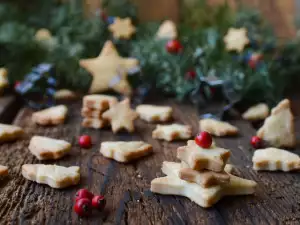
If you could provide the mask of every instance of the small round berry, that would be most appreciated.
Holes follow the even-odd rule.
[[[177,40],[172,40],[168,41],[166,45],[166,49],[169,53],[176,54],[182,51],[183,47],[181,43]]]
[[[83,198],[88,198],[86,199],[92,200],[94,196],[93,194],[86,189],[82,189],[78,190],[75,196],[75,200],[77,201]]]
[[[86,198],[82,198],[77,201],[76,202],[74,206],[74,211],[80,216],[89,216],[91,214],[92,208],[91,200],[90,200]]]
[[[185,79],[188,80],[193,80],[196,76],[197,75],[195,71],[193,70],[189,71],[185,74]]]
[[[196,136],[195,140],[196,144],[203,148],[210,148],[210,147],[212,143],[212,138],[210,134],[210,133],[204,131],[200,133]]]
[[[92,206],[97,209],[101,211],[103,210],[106,204],[106,200],[105,200],[104,196],[100,195],[95,195],[92,200]]]
[[[82,135],[81,137],[80,135],[79,142],[80,147],[85,148],[86,148],[86,149],[91,147],[92,143],[91,141],[91,137],[87,135]]]
[[[258,148],[262,147],[262,139],[257,136],[253,136],[251,139],[251,144],[253,147],[257,149]]]

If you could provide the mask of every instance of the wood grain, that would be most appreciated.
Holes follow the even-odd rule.
[[[209,224],[213,225],[224,224],[300,224],[300,191],[299,184],[300,178],[297,173],[286,173],[256,172],[251,169],[251,159],[253,152],[249,145],[249,139],[256,132],[248,122],[240,120],[230,121],[240,129],[240,135],[235,138],[218,138],[217,143],[221,146],[231,149],[232,153],[231,161],[236,167],[237,174],[242,177],[256,180],[258,184],[257,193],[253,196],[226,197],[210,209],[203,209],[192,202],[182,197],[156,195],[149,191],[151,179],[164,175],[160,172],[163,160],[176,161],[176,148],[185,144],[184,142],[177,142],[169,143],[152,139],[150,134],[156,125],[137,120],[137,131],[132,135],[122,133],[114,136],[110,130],[96,130],[84,129],[80,127],[81,118],[80,114],[81,102],[69,103],[70,114],[66,124],[60,126],[43,128],[32,124],[31,119],[32,110],[22,109],[13,123],[25,128],[27,137],[14,143],[4,144],[0,147],[0,163],[10,167],[10,177],[0,183],[0,224],[137,224]],[[39,163],[29,152],[27,148],[31,136],[35,134],[64,139],[72,143],[73,147],[69,156],[54,162],[45,162],[66,166],[77,165],[81,167],[81,183],[77,186],[62,190],[54,190],[49,187],[25,180],[20,173],[22,163]],[[154,148],[154,154],[131,164],[121,164],[104,158],[98,151],[101,142],[111,140],[143,140],[152,144]],[[107,201],[106,211],[102,213],[94,213],[91,217],[82,219],[78,218],[73,211],[73,198],[76,190],[83,187],[88,188],[95,193],[105,194]],[[198,119],[195,111],[190,105],[180,105],[172,101],[162,102],[162,103],[174,107],[174,121],[192,125],[195,135],[198,130]],[[77,137],[81,134],[88,134],[92,136],[93,146],[90,150],[80,149],[77,143]],[[203,109],[203,112],[214,111],[218,105]],[[296,120],[297,129],[300,130],[300,122]],[[294,152],[299,153],[298,149]]]

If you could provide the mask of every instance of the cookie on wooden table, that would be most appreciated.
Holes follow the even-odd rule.
[[[102,112],[108,109],[112,106],[118,103],[118,99],[116,97],[107,95],[99,95],[96,94],[92,95],[88,95],[84,96],[83,101],[83,108],[94,109]]]
[[[79,183],[80,179],[80,168],[77,166],[66,167],[54,165],[34,164],[24,164],[22,167],[22,174],[26,179],[42,184],[46,184],[53,188],[65,188],[73,185],[77,185]]]
[[[243,113],[242,117],[247,120],[253,121],[262,120],[269,116],[269,108],[267,104],[261,103],[251,107]]]
[[[227,183],[221,185],[217,185],[206,188],[202,187],[196,183],[186,182],[188,181],[183,180],[178,177],[180,167],[175,164],[166,164],[167,169],[163,171],[167,176],[165,177],[156,178],[151,181],[151,188],[150,188],[152,192],[167,195],[177,195],[186,197],[200,206],[205,208],[213,206],[217,202],[224,196],[237,195],[245,195],[254,194],[257,183],[251,180],[244,179],[236,176],[230,175],[230,181]]]
[[[130,107],[130,103],[129,99],[126,99],[114,105],[108,110],[107,111],[103,113],[102,118],[107,120],[110,121],[111,127],[112,127],[112,131],[115,133],[123,129],[127,130],[128,132],[132,132],[135,130],[134,127],[134,120],[138,118],[138,114],[133,110]]]
[[[156,34],[156,38],[158,39],[162,39],[171,40],[176,39],[178,35],[177,30],[176,24],[173,21],[169,20],[165,20],[160,26]]]
[[[36,123],[37,124],[46,126],[47,125],[56,125],[64,123],[65,119],[67,115],[68,109],[65,105],[59,105],[57,106],[52,107],[33,113],[32,116],[32,121]]]
[[[8,167],[6,166],[0,165],[0,178],[4,177],[8,175]]]
[[[140,117],[142,119],[148,122],[166,122],[172,119],[172,108],[168,106],[164,106],[148,105],[141,105],[137,106],[136,110]]]
[[[203,131],[209,132],[211,134],[217,136],[229,136],[238,134],[238,128],[226,122],[220,121],[213,119],[203,119],[199,121],[200,130]]]
[[[0,143],[11,141],[13,141],[20,138],[23,134],[23,129],[17,126],[5,124],[0,124]]]
[[[152,153],[152,147],[150,144],[140,141],[135,141],[125,142],[120,141],[116,142],[102,142],[101,146],[100,151],[105,157],[113,159],[119,162],[129,162]]]
[[[84,108],[81,109],[81,113],[82,117],[93,118],[97,119],[101,119],[102,117],[103,111],[101,111],[97,109],[92,109],[84,107]]]
[[[178,124],[173,124],[169,125],[157,125],[155,130],[152,133],[152,138],[161,139],[168,141],[170,141],[178,139],[183,139],[183,140],[191,138],[192,134],[192,130],[191,126]]]
[[[198,171],[206,169],[209,170],[217,172],[221,172],[223,171],[227,161],[229,159],[230,155],[230,151],[226,149],[218,147],[214,144],[212,144],[210,148],[203,148],[196,144],[194,140],[190,140],[187,142],[187,146],[183,146],[178,148],[177,151],[177,158],[183,161],[188,164],[188,166],[194,170],[198,170]]]
[[[70,90],[66,89],[62,89],[57,91],[56,92],[54,96],[55,99],[58,100],[65,100],[74,99],[78,97],[78,95],[74,92]]]
[[[167,170],[171,167],[173,168],[174,167],[178,169],[178,177],[183,180],[190,182],[196,183],[200,185],[204,188],[210,187],[216,185],[227,183],[229,182],[230,178],[230,176],[225,172],[216,172],[207,170],[197,171],[190,168],[189,167],[186,163],[182,162],[180,165],[180,163],[170,162],[164,161],[163,163],[162,170],[164,174],[168,174]],[[172,165],[170,166],[170,164],[174,164]]]
[[[108,122],[105,120],[97,118],[84,118],[81,124],[83,127],[88,128],[100,129],[108,125]]]
[[[274,148],[267,148],[265,149],[259,149],[255,151],[252,159],[253,165],[253,169],[256,170],[265,170],[274,171],[278,170],[285,171],[299,170],[300,168],[300,158],[298,155],[285,150]]]
[[[41,136],[33,136],[31,139],[28,147],[31,153],[37,157],[37,159],[42,160],[58,159],[61,158],[67,154],[71,149],[71,145],[69,142],[62,140],[55,139]]]
[[[275,147],[284,147],[291,148],[295,147],[296,143],[294,124],[294,117],[291,111],[290,106],[290,102],[287,98],[279,103],[276,107],[272,109],[271,114],[265,121],[262,127],[257,131],[257,136],[261,138],[267,142],[271,145]]]

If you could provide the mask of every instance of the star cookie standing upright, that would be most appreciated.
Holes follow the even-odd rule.
[[[136,32],[136,28],[132,25],[132,23],[131,19],[127,17],[127,18],[122,19],[118,17],[117,16],[114,21],[109,27],[109,29],[112,33],[114,38],[119,39],[130,39],[132,35]]]
[[[129,70],[133,69],[138,66],[138,60],[131,58],[124,58],[119,55],[111,41],[107,41],[104,46],[99,56],[95,58],[88,59],[84,59],[80,60],[80,66],[90,72],[93,77],[93,81],[89,90],[89,93],[94,93],[106,91],[112,89],[117,92],[126,95],[130,95],[132,91],[130,85],[127,80],[127,74]]]
[[[234,28],[230,28],[224,38],[225,46],[226,50],[231,51],[236,51],[240,53],[241,52],[244,50],[245,46],[249,44],[249,40],[247,36],[247,32],[246,28],[242,28],[238,29]]]

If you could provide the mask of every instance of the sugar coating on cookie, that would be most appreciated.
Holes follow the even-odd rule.
[[[137,141],[125,142],[120,141],[116,142],[102,142],[101,146],[100,151],[105,157],[113,159],[119,162],[129,162],[152,153],[152,146],[149,144],[141,141]]]
[[[251,107],[243,113],[242,117],[247,120],[253,121],[262,120],[266,118],[269,114],[269,109],[268,105],[264,103],[260,103],[260,104],[255,105]]]
[[[7,176],[8,174],[8,167],[6,166],[0,165],[0,178],[3,177]]]
[[[107,95],[94,94],[92,95],[88,95],[84,96],[83,101],[83,108],[94,109],[102,112],[108,109],[114,105],[118,103],[118,99],[116,97]]]
[[[89,128],[100,129],[108,125],[108,122],[105,120],[98,118],[84,118],[81,125],[84,127]]]
[[[156,128],[152,133],[152,138],[161,139],[168,141],[170,141],[179,139],[183,139],[183,140],[191,138],[192,134],[192,130],[191,126],[178,124],[173,124],[169,125],[157,125]]]
[[[37,157],[37,159],[42,160],[58,159],[61,158],[67,154],[71,149],[71,145],[69,142],[62,140],[56,139],[40,136],[33,136],[30,141],[29,147],[28,147],[31,153]]]
[[[214,144],[212,144],[210,148],[206,149],[207,148],[203,148],[196,144],[194,140],[189,140],[186,146],[179,147],[177,150],[177,158],[183,161],[188,164],[188,166],[194,170],[196,170],[200,171],[205,169],[217,172],[221,172],[223,171],[227,161],[230,156],[230,151],[226,149],[218,147]]]
[[[236,135],[238,132],[238,128],[226,122],[220,121],[213,119],[203,119],[199,121],[200,130],[203,131],[209,132],[211,134],[217,136],[227,136]]]
[[[169,121],[172,117],[172,108],[168,106],[164,106],[146,105],[140,105],[138,106],[137,106],[136,110],[140,117],[142,119],[148,122],[165,122]]]
[[[52,107],[33,113],[32,116],[32,121],[40,125],[56,125],[64,123],[65,119],[67,115],[68,109],[65,105],[60,105]]]
[[[285,150],[274,148],[267,148],[265,149],[259,149],[255,151],[252,159],[253,165],[253,169],[256,170],[265,170],[274,171],[278,170],[285,171],[299,170],[300,168],[300,158],[298,155]]]
[[[178,176],[180,168],[180,164],[172,163],[170,164],[166,164],[163,172],[168,176],[164,177],[156,178],[151,182],[151,188],[150,188],[152,192],[167,195],[177,195],[186,197],[200,206],[206,208],[212,206],[224,196],[235,195],[243,195],[254,194],[257,183],[251,180],[244,179],[230,174],[230,181],[222,185],[217,185],[206,188],[201,187],[200,185],[196,183],[188,182],[179,178]]]
[[[19,138],[24,134],[23,129],[17,126],[5,124],[0,124],[0,143],[11,141],[13,141]]]
[[[76,185],[79,183],[80,179],[80,168],[77,166],[66,167],[54,165],[34,164],[26,164],[22,166],[22,175],[27,179],[42,184],[46,184],[53,188],[65,188],[69,186]]]
[[[296,143],[295,131],[294,124],[294,117],[291,111],[290,106],[290,102],[287,98],[279,103],[276,107],[272,109],[271,114],[265,121],[263,125],[257,132],[257,136],[261,138],[267,142],[274,147],[284,147],[291,148],[295,147]]]

